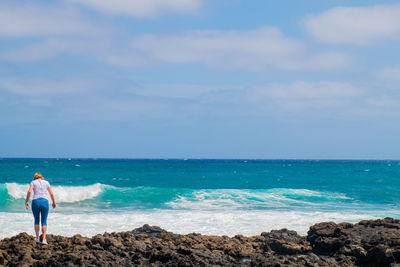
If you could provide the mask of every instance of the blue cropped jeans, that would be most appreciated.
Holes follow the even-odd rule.
[[[45,198],[37,198],[39,199],[34,199],[32,202],[32,212],[34,216],[35,225],[38,225],[39,223],[40,218],[42,226],[46,226],[47,224],[47,218],[49,210],[49,204],[47,199]]]

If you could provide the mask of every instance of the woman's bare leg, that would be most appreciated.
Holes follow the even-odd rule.
[[[47,240],[46,239],[47,226],[42,226],[42,232],[43,240]]]
[[[35,234],[36,232],[36,238],[39,239],[39,224],[34,224]]]

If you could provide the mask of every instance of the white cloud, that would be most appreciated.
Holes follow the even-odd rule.
[[[65,77],[61,79],[39,77],[41,78],[9,78],[0,80],[0,96],[4,96],[7,101],[4,105],[26,116],[38,116],[44,119],[74,119],[108,120],[131,119],[140,116],[145,116],[149,117],[156,116],[161,117],[168,113],[168,108],[164,108],[163,102],[156,98],[150,98],[132,94],[128,94],[117,88],[112,87],[114,83],[101,78],[97,79],[86,79],[74,77]]]
[[[272,27],[264,27],[259,29],[244,31],[188,31],[181,33],[162,35],[149,34],[139,36],[129,41],[117,41],[118,38],[105,38],[98,36],[94,38],[76,37],[72,38],[60,37],[43,38],[39,41],[20,48],[15,48],[7,50],[2,53],[2,58],[11,61],[32,61],[53,58],[64,53],[89,55],[118,66],[136,67],[165,64],[205,64],[216,68],[227,69],[239,69],[249,71],[263,71],[267,69],[292,70],[315,70],[338,69],[349,66],[353,60],[351,56],[344,53],[328,51],[312,51],[305,43],[295,39],[286,37],[279,29]]]
[[[248,97],[251,101],[260,102],[265,102],[266,101],[276,107],[287,109],[319,109],[349,107],[354,103],[355,99],[363,95],[365,93],[362,89],[346,83],[326,81],[318,82],[312,82],[298,81],[287,84],[272,84],[265,86],[259,86],[248,92]]]
[[[14,62],[25,62],[41,60],[51,59],[63,54],[76,54],[90,56],[94,56],[100,58],[114,48],[112,41],[111,43],[109,39],[95,38],[91,38],[87,39],[83,37],[81,38],[42,38],[42,40],[28,44],[21,48],[12,48],[5,51],[0,55],[3,59]]]
[[[0,1],[0,36],[7,37],[22,37],[59,36],[96,34],[98,34],[102,32],[96,27],[90,23],[82,16],[78,10],[69,6],[42,5],[35,3],[16,3],[16,1]]]
[[[363,45],[387,41],[387,40],[400,39],[400,4],[392,5],[379,5],[367,7],[336,7],[320,14],[312,15],[307,16],[302,22],[311,35],[318,40],[329,43],[337,43]]]
[[[324,81],[317,82],[305,81],[300,81],[288,83],[272,83],[263,85],[246,87],[242,85],[209,85],[187,84],[166,85],[148,84],[128,86],[123,88],[115,87],[116,82],[101,78],[95,80],[66,77],[62,79],[44,78],[4,79],[0,80],[0,94],[5,100],[6,106],[23,114],[50,114],[56,118],[98,119],[102,120],[109,119],[113,120],[143,118],[189,118],[199,116],[208,116],[230,118],[249,116],[269,116],[282,118],[313,117],[351,116],[356,117],[380,116],[384,114],[399,114],[400,96],[384,89],[376,90],[372,87],[360,87],[346,82]],[[35,111],[30,108],[38,107]]]
[[[138,37],[131,42],[129,50],[109,56],[108,60],[114,64],[132,66],[168,63],[178,64],[201,63],[222,68],[232,68],[250,70],[264,70],[270,68],[274,68],[286,70],[320,69],[342,68],[349,65],[351,61],[350,57],[346,54],[331,52],[313,52],[303,43],[295,39],[286,37],[279,29],[272,27],[263,27],[263,28],[247,31],[189,31],[178,34],[166,35],[157,35],[151,34]]]
[[[33,61],[53,58],[54,57],[65,52],[75,53],[82,52],[82,50],[86,50],[82,43],[72,42],[68,40],[54,39],[47,39],[36,43],[30,44],[22,48],[16,49],[11,49],[4,53],[3,54],[3,58],[7,60],[16,62],[21,61]]]
[[[238,88],[238,86],[214,85],[209,85],[187,84],[146,84],[133,88],[128,88],[130,89],[125,91],[130,94],[134,93],[140,95],[151,97],[175,98],[190,99],[194,99],[198,98],[207,93],[212,93],[219,90],[226,89],[230,90],[234,88]]]
[[[188,13],[194,12],[200,8],[202,4],[202,0],[111,0],[68,0],[72,2],[77,2],[95,9],[108,14],[122,14],[131,15],[137,17],[151,17],[159,14],[163,12]]]
[[[130,38],[128,33],[121,34],[121,30],[110,29],[99,24],[95,28],[94,23],[84,17],[77,8],[67,4],[49,5],[27,2],[17,4],[13,1],[0,2],[0,37],[40,37],[32,41],[24,41],[25,45],[11,48],[2,52],[2,58],[11,61],[34,61],[53,58],[63,53],[78,54],[93,56],[112,64],[123,66],[140,66],[164,64],[204,64],[218,68],[239,69],[249,71],[261,71],[272,68],[283,70],[313,70],[342,68],[350,65],[352,60],[349,55],[343,53],[328,51],[313,51],[303,42],[286,36],[276,27],[267,27],[244,31],[210,31],[202,30],[164,35],[151,34]],[[115,8],[127,5],[124,10],[135,9],[151,10],[155,12],[161,8],[173,7],[185,9],[197,6],[201,0],[151,1],[99,1],[86,2],[98,5],[107,5],[112,4]]]
[[[382,69],[377,72],[378,77],[379,77],[386,80],[395,80],[400,81],[400,65],[398,65],[391,67]]]
[[[68,78],[60,79],[36,78],[25,78],[27,79],[18,78],[10,79],[2,79],[0,82],[0,89],[1,89],[20,96],[35,97],[39,96],[44,97],[48,97],[73,94],[93,91],[96,86],[96,82],[92,80],[78,79],[66,79]]]

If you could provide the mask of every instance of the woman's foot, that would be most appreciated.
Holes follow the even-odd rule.
[[[40,242],[40,239],[39,238],[35,238],[35,242]]]
[[[47,245],[48,244],[46,239],[43,239],[42,243]]]

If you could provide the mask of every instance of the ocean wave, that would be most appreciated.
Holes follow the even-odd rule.
[[[78,202],[94,198],[98,196],[103,192],[105,188],[110,187],[109,185],[100,184],[99,182],[95,184],[86,186],[52,186],[52,189],[55,195],[56,202],[61,203],[69,203]],[[25,198],[29,187],[29,184],[6,183],[5,185],[7,190],[8,195],[9,195],[14,199],[18,199]]]
[[[352,199],[343,194],[328,192],[323,192],[303,189],[272,188],[274,189],[258,189],[254,190],[246,189],[209,189],[197,190],[185,195],[180,195],[174,200],[166,204],[175,209],[189,209],[196,210],[233,208],[247,209],[270,208],[283,208],[297,206],[315,206],[324,204],[325,205],[330,202],[335,202]]]
[[[351,202],[352,199],[343,194],[331,192],[323,192],[304,189],[277,188],[267,189],[196,189],[174,188],[148,187],[118,187],[97,183],[96,184],[84,186],[52,186],[57,203],[69,203],[75,207],[100,209],[125,208],[137,209],[156,208],[201,210],[216,209],[269,209],[273,208],[316,207],[320,206],[324,207]],[[26,197],[26,193],[29,186],[28,184],[7,183],[4,185],[0,185],[0,194],[7,194],[8,198],[17,201]]]

